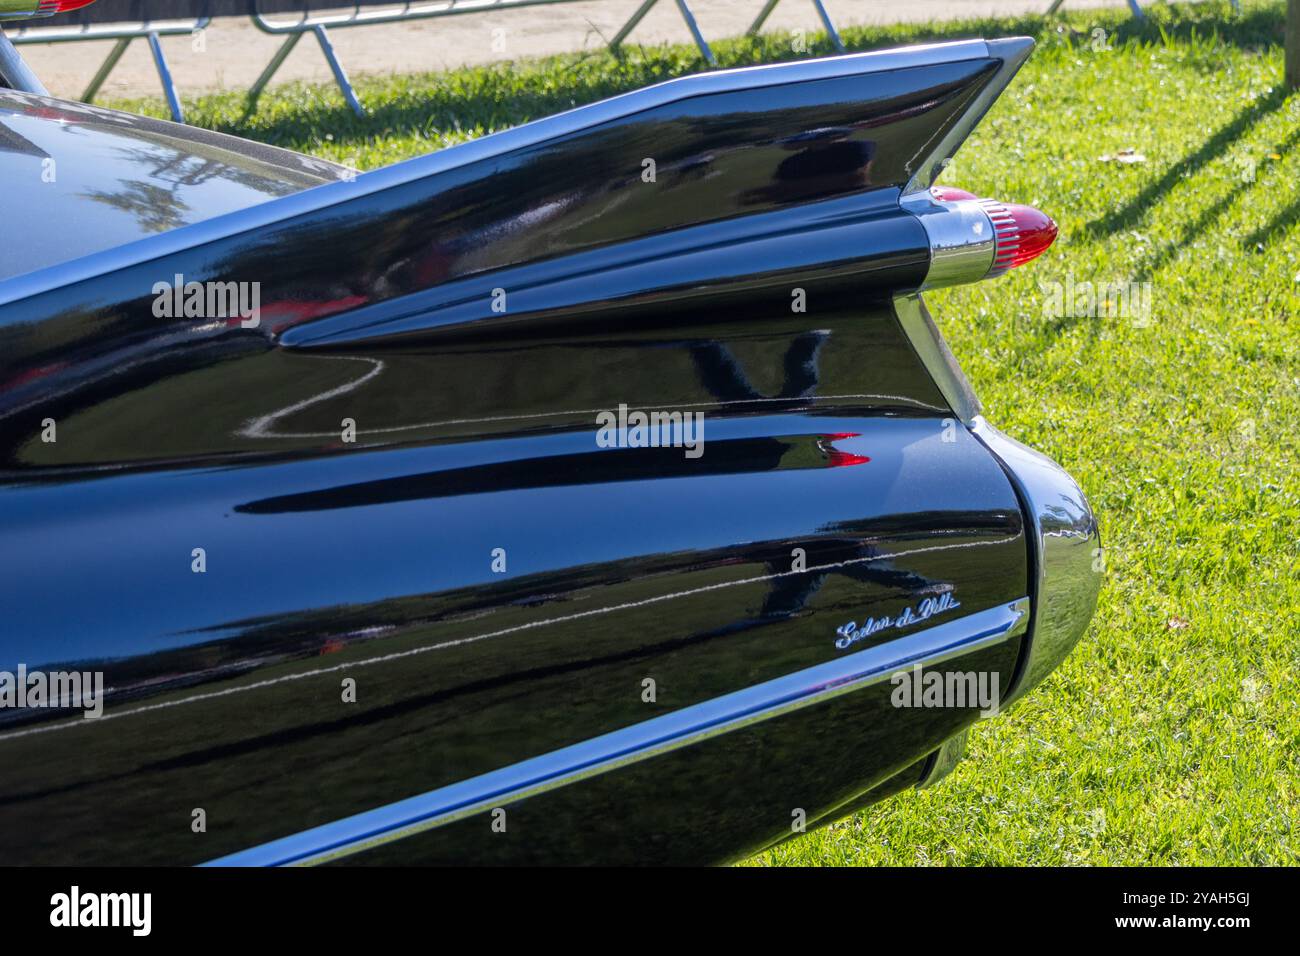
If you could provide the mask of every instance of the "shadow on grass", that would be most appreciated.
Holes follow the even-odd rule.
[[[1243,241],[1243,245],[1247,248],[1267,246],[1274,239],[1300,221],[1300,197],[1286,207],[1268,223],[1248,236]]]
[[[521,64],[502,64],[394,79],[364,79],[357,84],[362,100],[372,107],[367,117],[356,117],[338,99],[328,104],[312,103],[269,119],[257,110],[230,109],[231,96],[198,100],[192,121],[198,125],[282,146],[310,142],[329,134],[337,144],[457,129],[500,129],[704,69],[695,48],[625,46],[618,55],[602,52],[564,55]],[[1226,18],[1227,2],[1154,8],[1145,22],[1130,19],[1126,10],[1093,10],[1059,19],[1039,15],[848,29],[842,32],[849,53],[895,46],[993,36],[1030,35],[1044,42],[1088,43],[1090,24],[1104,23],[1109,43],[1119,46],[1130,42],[1150,45],[1209,40],[1245,47],[1265,47],[1281,43],[1285,23],[1281,7],[1252,8],[1243,15]],[[777,33],[718,42],[714,49],[722,68],[805,59],[807,54],[792,52],[788,34]],[[1100,223],[1102,229],[1121,228],[1129,220],[1117,216]],[[814,52],[828,48],[824,37],[814,38]],[[263,107],[278,96],[273,92],[263,95]]]
[[[1259,247],[1260,250],[1300,221],[1300,197],[1297,197],[1268,222],[1242,240],[1244,247],[1248,249]],[[1288,149],[1300,138],[1300,130],[1287,139]]]
[[[1291,95],[1280,86],[1250,104],[1193,151],[1174,164],[1157,180],[1144,187],[1134,198],[1086,226],[1087,231],[1094,236],[1107,235],[1133,227],[1182,179],[1195,173],[1227,153],[1231,147],[1261,121],[1281,107]],[[1214,218],[1224,210],[1217,203],[1204,214]]]
[[[1255,185],[1253,180],[1241,179],[1227,193],[1205,209],[1194,221],[1182,229],[1177,239],[1163,244],[1137,263],[1134,273],[1138,281],[1151,280],[1157,271],[1173,260],[1181,249],[1195,237],[1208,231],[1219,218],[1232,207],[1240,196]],[[1243,241],[1245,247],[1266,242],[1271,236],[1285,229],[1294,221],[1300,208],[1300,199],[1287,207],[1276,217]],[[1294,147],[1300,140],[1300,128],[1291,132],[1279,147],[1280,152],[1285,153]]]

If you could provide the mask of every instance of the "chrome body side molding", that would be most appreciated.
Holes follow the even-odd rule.
[[[1029,619],[1029,600],[1025,598],[969,615],[805,669],[463,781],[204,863],[208,866],[265,866],[318,864],[337,859],[439,827],[510,802],[518,801],[868,687],[915,663],[931,666],[1023,635]]]
[[[1055,462],[998,431],[980,416],[972,424],[972,432],[1002,464],[1022,501],[1022,508],[1032,531],[1034,576],[1033,613],[1027,647],[1003,704],[1010,704],[1035,686],[1064,659],[1082,635],[1094,611],[1102,582],[1101,543],[1097,520],[1078,484]]]

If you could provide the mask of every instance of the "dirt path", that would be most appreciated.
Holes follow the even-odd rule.
[[[592,0],[473,14],[403,24],[332,30],[331,35],[339,56],[350,75],[438,70],[457,66],[600,47],[635,10],[640,0]],[[281,41],[257,30],[245,19],[218,19],[204,36],[205,51],[196,51],[189,35],[163,39],[163,46],[182,96],[208,90],[249,87]],[[824,0],[837,27],[1044,11],[1050,0],[908,0],[907,4],[861,0]],[[55,96],[78,97],[112,43],[106,41],[21,46],[23,54]],[[742,34],[762,6],[762,0],[692,0],[691,7],[706,39],[719,39]],[[102,97],[156,95],[160,89],[146,42],[134,41],[104,86]],[[660,0],[628,39],[645,44],[690,42],[690,36],[673,0]],[[277,82],[302,79],[328,83],[331,75],[314,41],[305,36],[277,74]],[[820,30],[820,21],[808,0],[780,0],[765,29]],[[1067,0],[1067,9],[1120,5],[1124,0]]]

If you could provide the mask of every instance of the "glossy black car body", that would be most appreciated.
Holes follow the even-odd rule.
[[[103,671],[108,692],[99,720],[50,709],[0,710],[0,762],[24,771],[0,777],[0,861],[12,863],[718,862],[737,858],[944,772],[979,707],[897,708],[889,676],[914,665],[998,675],[1004,705],[1043,678],[1082,633],[1096,598],[1096,521],[1061,469],[990,428],[919,300],[943,252],[907,197],[921,194],[1029,52],[1029,40],[960,43],[689,77],[365,175],[198,130],[18,93],[0,92],[0,161],[7,228],[23,232],[0,266],[0,669]],[[600,415],[624,410],[703,415],[702,450],[601,442]],[[158,313],[168,283],[244,283],[258,290],[259,316]],[[913,619],[846,641],[857,626],[910,611]]]

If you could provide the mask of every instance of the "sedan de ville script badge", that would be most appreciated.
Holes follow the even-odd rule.
[[[938,614],[961,607],[960,602],[956,600],[952,591],[948,591],[936,596],[923,598],[915,607],[907,607],[895,617],[867,618],[860,627],[853,620],[841,626],[835,632],[841,636],[835,641],[835,646],[842,650],[863,639],[888,628],[902,628],[927,619]]]

